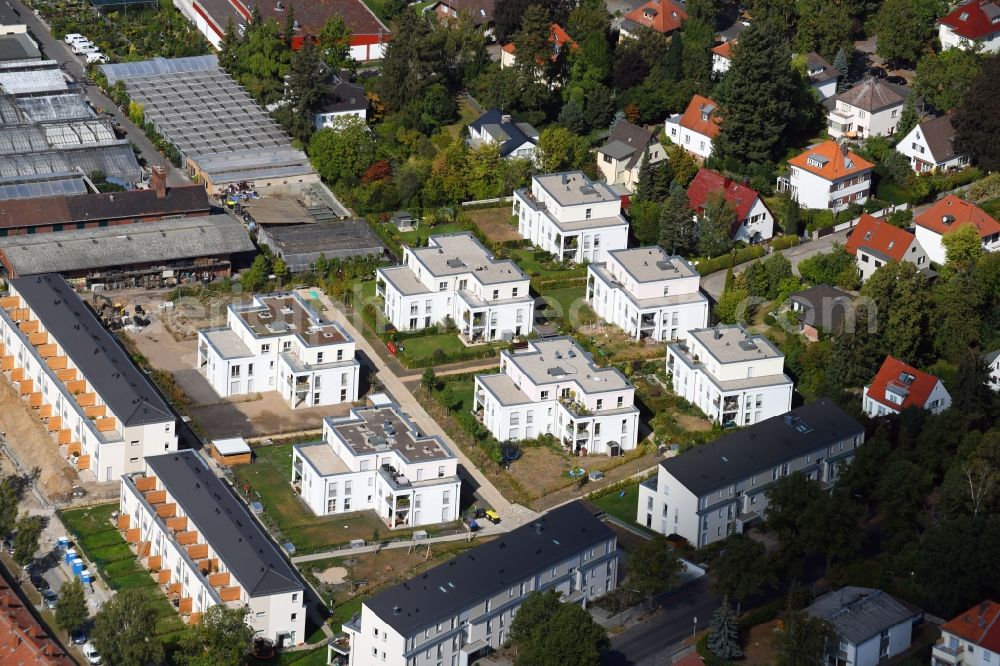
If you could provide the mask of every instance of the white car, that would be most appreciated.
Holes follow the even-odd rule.
[[[71,45],[81,42],[88,42],[89,40],[81,34],[75,33],[72,33],[65,35],[64,40],[66,44]]]
[[[77,55],[84,55],[92,53],[99,52],[98,46],[97,48],[93,43],[88,42],[84,43],[80,43],[74,44],[71,48],[72,52]]]
[[[87,53],[85,59],[87,64],[96,63],[101,64],[110,62],[107,56],[98,51]]]
[[[101,656],[93,645],[89,642],[87,642],[82,649],[84,656],[89,664],[93,666],[98,666],[102,663]]]

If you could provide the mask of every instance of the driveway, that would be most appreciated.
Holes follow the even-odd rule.
[[[125,131],[127,139],[139,149],[141,158],[146,164],[147,168],[152,165],[165,166],[168,170],[168,185],[182,185],[191,183],[185,172],[176,168],[161,154],[151,144],[143,131],[133,123],[94,85],[86,82],[86,74],[81,57],[73,55],[66,43],[53,38],[48,27],[29,9],[19,0],[3,0],[0,4],[0,24],[22,23],[26,25],[46,58],[57,61],[61,69],[72,76],[80,85],[88,100],[95,109],[106,111],[115,117]]]

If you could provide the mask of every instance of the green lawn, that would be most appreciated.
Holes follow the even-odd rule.
[[[630,486],[625,490],[611,493],[590,501],[600,507],[610,515],[624,521],[629,524],[634,524],[637,513],[638,497],[638,483]]]
[[[540,295],[548,301],[550,305],[554,307],[557,303],[561,316],[569,316],[576,303],[577,312],[581,312],[581,305],[587,307],[585,301],[586,287],[582,282],[580,286],[541,291]]]
[[[276,659],[266,661],[254,659],[250,659],[248,663],[252,666],[326,666],[327,662],[327,649],[325,645],[314,650],[303,650],[292,652],[285,652],[279,653]]]
[[[493,343],[468,347],[454,334],[433,334],[404,339],[401,342],[405,350],[398,356],[407,368],[418,368],[476,359],[491,357],[499,353],[496,349],[506,343]],[[435,355],[436,350],[441,350],[444,355]]]
[[[460,222],[446,222],[429,227],[425,226],[420,226],[416,229],[412,231],[402,232],[399,235],[403,243],[411,247],[426,245],[427,238],[432,235],[437,235],[460,232],[466,231]]]
[[[910,192],[887,177],[881,177],[877,188],[876,197],[881,200],[893,204],[899,204],[906,203],[910,200],[911,196]]]
[[[534,255],[535,251],[527,248],[518,248],[507,251],[508,256],[517,263],[520,268],[533,277],[540,277],[544,278],[553,276],[566,277],[578,276],[582,277],[586,275],[586,267],[581,265],[570,268],[551,268],[543,267],[542,263]]]

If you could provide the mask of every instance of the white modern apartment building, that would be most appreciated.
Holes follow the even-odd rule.
[[[144,372],[135,365],[127,352],[60,275],[48,274],[9,280],[9,293],[0,299],[0,369],[53,438],[61,453],[79,471],[88,470],[99,481],[115,481],[123,474],[142,470],[144,457],[177,450],[176,415]]]
[[[589,262],[596,263],[605,261],[607,251],[628,247],[628,223],[621,213],[621,200],[606,183],[590,180],[581,170],[533,176],[530,188],[516,190],[513,194],[513,215],[518,218],[518,232],[524,238],[560,259],[577,263]]]
[[[376,270],[376,291],[384,300],[384,314],[397,330],[417,330],[443,323],[449,318],[457,325],[463,338],[470,343],[481,342],[525,336],[533,329],[534,303],[529,294],[529,278],[512,260],[496,260],[470,232],[430,236],[425,248],[404,248],[403,266]]]
[[[775,416],[661,462],[656,477],[640,484],[636,521],[648,528],[666,535],[677,534],[699,549],[743,530],[751,523],[766,516],[768,488],[780,478],[799,472],[829,489],[864,440],[864,427],[828,399],[824,398],[781,415]]]
[[[323,406],[355,401],[358,397],[360,363],[355,357],[355,341],[338,323],[324,320],[297,292],[255,295],[251,303],[229,305],[226,326],[199,330],[197,345],[197,366],[205,375],[213,389],[222,397],[228,397],[276,390],[292,408]]]
[[[498,441],[531,439],[547,433],[555,436],[565,448],[575,454],[619,455],[635,448],[637,443],[639,412],[634,404],[634,387],[617,368],[599,368],[592,357],[569,336],[530,341],[526,349],[500,352],[500,373],[475,376],[473,411]]]
[[[294,445],[292,460],[292,485],[309,507],[318,516],[339,514],[365,510],[374,511],[390,528],[409,527],[450,522],[459,519],[460,480],[457,475],[457,458],[439,438],[422,434],[396,404],[354,408],[346,418],[327,417],[323,422],[323,441]]]
[[[708,299],[700,290],[700,275],[688,261],[679,256],[671,256],[659,246],[608,251],[606,263],[588,265],[587,302],[596,314],[606,321],[616,325],[636,340],[648,338],[659,341],[679,340],[686,337],[688,331],[705,327],[708,323]]]
[[[872,183],[871,174],[875,166],[849,150],[847,146],[830,140],[809,147],[806,151],[789,160],[789,176],[777,178],[778,191],[789,191],[802,207],[813,209],[828,209],[835,213],[845,209],[852,203],[862,204],[868,199]]]
[[[120,509],[117,525],[142,562],[154,575],[167,597],[190,624],[197,623],[210,607],[221,603],[231,608],[249,607],[248,623],[257,635],[283,645],[296,645],[305,642],[305,583],[233,490],[213,473],[194,450],[185,450],[146,458],[143,471],[122,475]]]
[[[699,408],[712,420],[721,424],[741,426],[753,424],[786,412],[791,408],[793,382],[783,371],[784,355],[766,337],[749,333],[742,325],[721,325],[713,328],[705,328],[689,331],[686,342],[669,344],[667,348],[667,371],[672,374],[673,391]]]
[[[564,602],[584,605],[616,589],[618,582],[618,553],[615,533],[578,501],[556,509],[529,523],[460,555],[416,577],[385,590],[363,602],[360,618],[342,625],[350,640],[348,663],[352,666],[383,664],[390,666],[468,666],[505,643],[509,637],[511,623],[521,605],[532,592],[556,591]]]

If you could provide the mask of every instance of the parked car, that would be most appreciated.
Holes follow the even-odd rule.
[[[491,523],[495,524],[499,524],[501,521],[500,515],[492,509],[486,510],[486,517]]]
[[[79,42],[88,42],[89,40],[81,34],[75,33],[70,33],[64,36],[64,42],[69,45],[72,45]]]
[[[79,55],[85,55],[89,53],[99,52],[98,47],[89,41],[72,45],[71,49],[74,54]]]
[[[94,63],[101,64],[109,62],[109,58],[105,55],[99,52],[100,51],[96,51],[91,53],[87,53],[85,59],[88,64]]]
[[[82,651],[87,662],[93,666],[99,666],[102,662],[100,654],[92,644],[88,642],[83,646]]]
[[[888,76],[887,72],[884,68],[876,66],[872,66],[867,69],[866,72],[868,75],[877,78],[884,79]]]
[[[71,642],[75,645],[81,645],[87,642],[87,636],[85,632],[81,629],[77,629],[71,633]]]
[[[896,75],[886,77],[886,82],[892,84],[897,85],[904,86],[908,85],[908,81],[904,77]]]
[[[45,578],[40,575],[35,574],[31,576],[31,583],[39,592],[43,592],[51,588]]]
[[[57,594],[50,589],[47,589],[42,591],[43,602],[45,607],[50,610],[55,610],[58,600]]]

